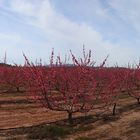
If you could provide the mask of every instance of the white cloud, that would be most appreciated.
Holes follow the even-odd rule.
[[[115,10],[118,15],[119,16],[120,16],[122,20],[124,20],[128,24],[132,26],[139,32],[140,32],[140,17],[139,19],[140,15],[140,10],[139,5],[140,7],[140,1],[138,0],[110,0],[109,3],[111,7]]]
[[[0,6],[3,5],[4,0],[0,0]]]
[[[6,41],[7,43],[10,42],[14,42],[15,44],[21,42],[22,41],[21,36],[16,34],[12,34],[0,33],[0,41]]]
[[[15,11],[16,12],[24,14],[23,13],[26,15],[33,15],[33,12],[34,8],[32,4],[28,2],[28,3],[24,0],[20,1],[22,0],[12,0],[11,3],[11,9]]]
[[[22,56],[22,51],[23,49],[24,51],[23,46],[29,45],[30,44],[29,40],[27,40],[20,35],[15,33],[0,33],[0,59],[1,57],[0,61],[4,58],[2,58],[4,55],[6,51],[7,55],[7,59],[8,63],[14,63],[12,62],[18,63],[22,62],[23,64],[24,60]],[[25,52],[32,52],[30,51],[29,50],[29,49]]]
[[[36,1],[30,0],[11,0],[9,9],[13,12],[14,12],[22,16],[24,16],[26,23],[27,24],[31,25],[41,30],[46,35],[47,41],[47,45],[43,44],[42,45],[42,46],[37,48],[33,47],[33,44],[30,44],[30,52],[34,53],[35,54],[30,54],[34,57],[39,57],[34,55],[37,55],[41,55],[40,56],[45,58],[45,53],[47,54],[48,49],[50,50],[51,47],[55,48],[56,51],[62,53],[67,53],[69,49],[72,49],[75,54],[78,55],[82,52],[82,45],[85,44],[87,50],[88,49],[92,49],[93,51],[93,56],[97,60],[99,60],[98,63],[102,61],[108,53],[111,56],[109,57],[111,64],[115,63],[117,61],[121,64],[127,63],[128,59],[133,60],[134,52],[133,50],[127,47],[123,47],[121,43],[112,43],[112,42],[108,40],[104,40],[102,34],[95,30],[94,27],[90,26],[85,23],[83,23],[79,24],[75,22],[70,20],[63,15],[59,13],[56,12],[55,9],[48,0],[34,0]],[[0,35],[0,38],[6,38],[17,41],[21,43],[24,43],[24,38],[23,40],[19,37],[6,36]],[[102,12],[101,9],[97,9],[97,13],[103,17],[108,17],[107,13],[106,12]],[[118,9],[117,4],[112,2],[110,4],[113,8]],[[28,52],[28,48],[26,47],[22,50],[25,50],[25,52]],[[34,18],[29,18],[32,17]]]

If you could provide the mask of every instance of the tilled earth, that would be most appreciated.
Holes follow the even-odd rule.
[[[87,123],[82,122],[72,127],[84,127],[88,128],[89,127],[91,129],[84,130],[84,129],[71,134],[67,135],[62,138],[57,138],[55,139],[72,140],[140,140],[140,106],[135,99],[128,97],[129,98],[120,99],[118,102],[116,110],[117,110],[116,116],[109,115],[111,114],[111,110],[102,115],[98,118],[97,117],[96,118],[96,120],[93,113],[93,121],[90,120],[90,123],[85,122]],[[39,107],[32,103],[27,100],[26,96],[22,93],[21,94],[13,93],[14,94],[1,93],[0,96],[0,140],[26,140],[28,135],[27,131],[24,132],[26,133],[18,133],[18,130],[27,129],[29,130],[38,125],[45,124],[49,124],[53,122],[58,122],[63,120],[66,119],[67,115],[65,112],[55,112],[44,109],[46,108]],[[75,117],[82,115],[80,114],[76,114]],[[92,115],[92,111],[91,113],[85,115]]]

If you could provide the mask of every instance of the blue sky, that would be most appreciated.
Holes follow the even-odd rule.
[[[140,58],[140,11],[140,0],[0,0],[0,60],[2,61],[6,51],[7,56],[7,60],[9,63],[13,63],[24,64],[24,58],[21,52],[24,52],[27,56],[27,57],[33,61],[42,58],[44,62],[49,62],[49,56],[53,47],[56,55],[60,54],[63,58],[66,54],[70,54],[69,53],[70,48],[76,56],[81,56],[82,52],[82,47],[84,43],[86,50],[91,49],[93,58],[99,65],[108,54],[110,54],[106,65],[113,65],[117,63],[121,66],[125,66],[129,63],[137,63]]]

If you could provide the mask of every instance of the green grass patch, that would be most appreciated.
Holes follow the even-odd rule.
[[[74,140],[96,140],[94,138],[86,137],[82,136],[84,137],[79,137]]]
[[[71,132],[70,128],[65,128],[57,126],[45,125],[43,126],[42,126],[35,128],[31,129],[29,135],[28,133],[28,138],[31,139],[37,139],[52,138],[63,137],[71,133]]]
[[[41,126],[34,128],[32,128],[28,133],[28,138],[33,139],[41,139],[46,138],[50,138],[54,139],[52,138],[64,137],[64,136],[72,134],[83,131],[88,131],[92,129],[93,127],[90,125],[91,126],[87,125],[89,126],[85,125],[81,126],[81,125],[75,128],[74,127],[66,126],[59,126],[53,125],[55,126],[51,125],[43,125],[45,126]]]
[[[27,135],[27,139],[38,139],[36,140],[41,139],[53,139],[62,138],[68,135],[72,135],[80,132],[88,131],[92,129],[93,129],[92,125],[80,125],[75,127],[62,125],[50,124],[52,125],[43,125],[28,127],[24,127],[13,130],[7,134],[11,135],[9,136],[20,135]]]

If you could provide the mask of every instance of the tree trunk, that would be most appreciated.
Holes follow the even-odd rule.
[[[137,101],[139,105],[140,103],[140,98],[137,98]]]
[[[20,93],[20,88],[18,87],[16,87],[18,93],[19,91]]]
[[[70,112],[68,112],[68,118],[69,124],[73,124],[72,113]]]
[[[111,114],[115,115],[116,113],[116,103],[114,103],[113,109],[113,113]]]

